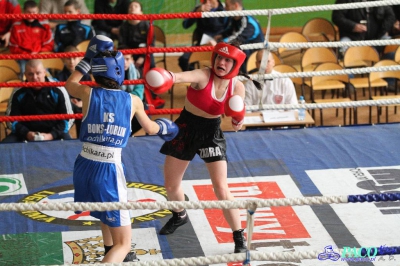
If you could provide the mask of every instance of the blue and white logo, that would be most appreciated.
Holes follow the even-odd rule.
[[[324,247],[324,252],[323,252],[318,255],[318,259],[321,260],[328,260],[337,261],[341,257],[340,254],[334,251],[331,245]]]

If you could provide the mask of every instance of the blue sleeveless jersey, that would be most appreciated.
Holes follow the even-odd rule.
[[[79,138],[82,142],[87,142],[104,146],[121,148],[125,147],[129,138],[131,129],[131,114],[132,110],[130,94],[127,93],[121,90],[113,90],[97,88],[92,88],[86,117],[83,117]]]

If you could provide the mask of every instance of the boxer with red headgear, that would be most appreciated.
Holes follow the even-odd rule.
[[[212,64],[212,70],[214,74],[223,79],[230,79],[238,75],[241,66],[245,60],[246,58],[246,54],[240,49],[232,45],[225,43],[221,42],[217,44],[216,45],[213,51],[211,60]],[[215,62],[217,56],[220,56],[228,58],[233,60],[234,62],[233,66],[227,75],[219,76],[217,73],[216,75]]]
[[[229,190],[227,182],[226,141],[220,127],[222,114],[232,115],[232,126],[235,131],[240,130],[245,111],[244,102],[245,91],[243,83],[237,79],[239,69],[245,58],[245,54],[240,49],[238,45],[223,43],[216,45],[212,57],[212,67],[177,73],[166,73],[157,69],[152,73],[144,75],[146,82],[156,91],[166,91],[163,85],[170,86],[174,83],[191,83],[187,90],[184,108],[179,117],[175,122],[179,128],[179,134],[171,141],[166,141],[159,152],[166,155],[164,170],[165,186],[169,201],[185,201],[185,195],[180,185],[188,165],[196,154],[205,162],[213,185],[216,196],[219,200],[234,200],[233,196]],[[223,210],[225,218],[231,228],[235,244],[234,253],[245,252],[247,248],[238,209]],[[173,217],[162,227],[159,233],[163,235],[171,234],[179,227],[188,222],[188,215],[184,209],[176,209],[172,210]]]

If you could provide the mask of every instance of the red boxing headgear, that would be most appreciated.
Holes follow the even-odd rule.
[[[212,70],[215,75],[215,71],[214,69],[216,56],[219,55],[229,58],[235,61],[230,72],[227,74],[223,76],[217,76],[223,79],[230,79],[238,75],[241,66],[245,60],[246,59],[246,55],[243,51],[236,47],[232,45],[222,42],[218,42],[215,46],[213,51],[211,60],[212,66]]]

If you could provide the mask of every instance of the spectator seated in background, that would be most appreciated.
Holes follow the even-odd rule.
[[[75,67],[83,57],[72,57],[68,58],[62,58],[62,59],[64,63],[64,67],[62,71],[57,74],[56,78],[60,81],[66,81],[71,74],[75,69]],[[64,51],[67,52],[79,52],[79,50],[74,46],[67,46]],[[87,74],[82,77],[81,81],[92,81],[91,75]]]
[[[224,17],[213,17],[211,18],[188,18],[184,19],[182,25],[184,29],[189,29],[192,25],[196,24],[196,27],[193,33],[192,40],[192,45],[194,46],[203,45],[209,42],[205,39],[211,38],[220,33],[227,27],[228,18]],[[224,7],[220,0],[202,0],[200,5],[198,5],[194,8],[192,12],[211,12],[224,11]],[[193,66],[189,66],[188,62],[191,54],[190,52],[186,52],[181,56],[179,58],[179,65],[183,71],[192,70],[194,69]],[[205,43],[202,43],[202,38]]]
[[[258,21],[254,17],[250,16],[237,16],[235,17],[230,17],[228,26],[221,34],[214,36],[214,40],[213,45],[217,42],[223,41],[224,42],[230,42],[234,41],[238,42],[242,44],[263,43],[264,41],[264,37],[263,32]],[[243,0],[225,0],[225,7],[226,11],[240,11],[244,10],[243,4]],[[240,71],[247,74],[246,63],[247,65],[247,59],[254,50],[254,49],[250,50],[245,50],[246,56],[247,56],[245,61],[242,65]]]
[[[400,34],[400,5],[394,5],[392,6],[391,6],[395,16],[395,23],[394,23],[392,28],[389,34],[392,37],[398,37]]]
[[[94,14],[126,14],[129,8],[130,2],[129,0],[95,0],[94,7]],[[97,35],[104,35],[114,40],[118,40],[119,36],[119,28],[123,21],[121,20],[106,20],[99,19],[91,21],[94,28]]]
[[[71,105],[67,91],[56,87],[22,87],[14,92],[10,99],[6,114],[10,116],[42,115],[57,114],[65,114],[72,113]],[[37,121],[15,121],[8,125],[12,132],[1,142],[41,141],[48,140],[72,139],[69,133],[70,124],[68,120],[41,120]],[[25,75],[28,82],[43,82],[48,81],[46,78],[46,71],[40,59],[34,59],[27,62],[25,71]]]
[[[296,92],[294,85],[290,78],[276,78],[271,80],[265,80],[262,82],[262,86],[261,90],[257,89],[253,82],[249,81],[245,82],[245,103],[249,106],[253,105],[266,104],[298,104]],[[275,74],[279,72],[273,70],[275,63],[274,59],[270,51],[268,57],[268,62],[265,70],[265,74]],[[256,64],[258,70],[260,67],[264,50],[259,50],[256,55]]]
[[[8,47],[10,38],[10,31],[12,24],[17,20],[7,19],[2,19],[0,25],[0,48],[3,48]],[[5,1],[0,1],[0,14],[19,14],[21,13],[21,9],[19,4],[17,0],[3,0]]]
[[[141,78],[140,74],[138,70],[136,69],[132,55],[128,54],[124,54],[124,58],[125,80],[136,80]],[[148,108],[146,102],[145,104],[144,91],[144,85],[142,84],[136,84],[134,85],[121,85],[121,89],[138,97],[139,97],[142,102],[143,102],[144,108],[146,111]],[[131,136],[142,128],[136,117],[137,116],[134,116],[131,121]],[[119,47],[120,51],[121,47]]]
[[[75,46],[82,42],[82,41],[89,40],[95,35],[94,30],[91,26],[83,24],[79,20],[70,19],[66,23],[58,24],[55,29],[55,33],[54,37],[55,43],[55,52],[64,52],[65,48],[70,45]],[[80,8],[79,3],[75,0],[68,0],[64,6],[64,14],[80,14]]]
[[[149,21],[145,20],[127,20],[122,23],[119,32],[119,46],[121,46],[125,49],[132,49],[146,47],[147,45],[147,35],[149,31],[150,26]],[[135,65],[142,75],[144,64],[145,58],[145,54],[134,54],[133,57]],[[138,1],[132,1],[129,6],[128,14],[143,14],[142,9],[142,4]],[[155,66],[153,53],[150,56],[150,68],[154,68]],[[155,40],[155,36],[153,36],[153,40]],[[153,44],[154,47],[154,41]]]
[[[10,52],[13,54],[36,54],[42,52],[49,52],[53,51],[54,43],[53,35],[47,20],[41,21],[34,19],[27,19],[25,20],[21,20],[14,23],[11,28],[11,34],[9,46]],[[29,0],[24,3],[23,12],[26,14],[39,14],[39,9],[35,1]],[[21,75],[24,73],[25,69],[26,60],[18,60],[20,67]]]
[[[41,14],[63,14],[64,12],[64,7],[65,3],[69,0],[39,0],[39,9]],[[84,0],[75,0],[77,1],[79,5],[80,13],[85,14],[90,14],[89,10],[86,5]],[[68,22],[65,20],[49,20],[49,24],[51,29],[53,29],[59,24],[64,24]],[[91,21],[92,20],[82,20],[82,24],[90,25]]]
[[[125,65],[124,64],[125,70],[125,80],[135,80],[140,79],[141,76],[138,70],[136,69],[132,55],[128,54],[127,53],[124,57]],[[137,84],[133,85],[123,85],[121,86],[123,90],[127,92],[137,96],[143,101],[144,99],[144,85],[142,84]],[[122,49],[120,45],[119,50]]]
[[[60,81],[67,81],[67,80],[71,74],[75,69],[75,66],[84,58],[82,57],[73,57],[69,58],[63,58],[64,66],[63,70],[56,76],[56,79]],[[70,100],[72,104],[72,107],[73,113],[82,113],[82,103],[81,99],[80,99],[70,96]],[[81,123],[82,119],[75,119],[75,124],[77,135],[78,137],[80,133]],[[64,51],[65,52],[79,52],[79,50],[74,46],[67,46]],[[92,77],[88,74],[84,74],[81,80],[82,81],[92,81]]]
[[[389,33],[395,23],[396,19],[391,6],[377,6],[379,7],[374,7],[354,9],[333,10],[332,15],[332,21],[339,29],[340,41],[346,42],[351,41],[374,40],[385,39],[390,39]],[[335,4],[340,4],[362,2],[362,0],[336,0]],[[339,57],[343,57],[344,53],[347,49],[347,47],[340,47],[339,52],[340,52]],[[376,49],[381,53],[383,49],[383,46],[377,46]]]

